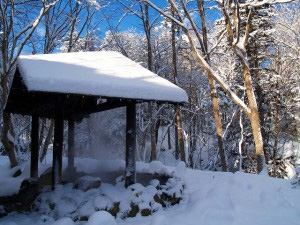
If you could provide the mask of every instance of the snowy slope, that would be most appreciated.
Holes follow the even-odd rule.
[[[186,169],[181,165],[174,168],[166,167],[165,170],[175,170],[175,173],[182,176],[186,183],[186,198],[178,205],[166,209],[162,209],[148,217],[143,217],[129,218],[125,220],[116,219],[105,213],[98,213],[93,216],[88,223],[84,222],[76,222],[74,223],[67,219],[61,219],[55,222],[53,218],[35,213],[27,215],[17,214],[13,214],[0,219],[0,225],[29,225],[33,224],[38,225],[71,225],[75,224],[82,225],[103,225],[101,224],[111,225],[115,224],[124,225],[134,224],[145,225],[240,225],[300,225],[300,188],[293,188],[288,180],[276,179],[263,176],[240,173],[235,174],[218,172],[209,172]],[[114,167],[112,162],[100,162],[96,160],[84,159],[77,159],[77,164],[85,165],[90,161],[89,165],[82,170],[95,168],[99,165],[111,165],[108,169],[112,170],[115,168],[121,170],[124,164],[120,161],[116,162],[117,167]],[[158,168],[155,164],[150,165],[148,164],[138,163],[137,168],[140,171]]]
[[[65,93],[93,95],[98,96],[114,97],[138,99],[149,100],[156,100],[176,102],[187,102],[188,98],[185,91],[167,80],[162,78],[117,52],[109,51],[102,51],[98,52],[87,52],[65,53],[52,54],[30,55],[23,55],[18,58],[18,66],[26,86],[29,91],[39,91]]]
[[[269,225],[293,225],[300,224],[300,190],[291,188],[289,181],[270,178],[262,176],[240,173],[231,174],[231,173],[197,171],[187,170],[185,175],[189,198],[187,202],[164,211],[160,211],[149,219],[140,218],[135,222],[136,219],[128,219],[118,224],[127,225],[131,224],[152,225],[221,225]]]

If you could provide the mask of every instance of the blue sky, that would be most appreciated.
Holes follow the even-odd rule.
[[[135,30],[136,32],[143,33],[144,31],[141,20],[137,16],[133,15],[127,15],[122,21],[117,30],[123,31],[128,30]],[[111,5],[101,11],[108,15],[112,10],[117,10],[114,15],[114,19],[109,22],[114,26],[116,25],[123,14],[119,6]],[[216,19],[220,18],[220,12],[215,9],[211,10],[206,10],[206,16],[207,20],[213,23]],[[100,25],[101,32],[99,32],[100,38],[103,38],[107,29],[109,29],[107,22],[103,21]],[[36,34],[42,39],[45,31],[43,20],[36,30]],[[152,0],[152,2],[161,8],[164,8],[167,4],[167,0]],[[159,14],[155,10],[149,7],[151,20]],[[31,48],[27,46],[23,49],[23,54],[32,54]],[[196,13],[192,16],[194,16],[196,22],[200,24],[198,13]],[[217,3],[209,1],[210,2],[206,2],[206,6],[213,6]],[[163,20],[162,15],[158,20],[158,22]],[[191,7],[196,7],[196,5],[191,5]],[[100,9],[99,14],[100,18],[101,16]],[[96,23],[99,18],[95,19]],[[136,9],[139,10],[139,8]]]
[[[124,31],[125,30],[132,29],[132,28],[139,32],[143,32],[142,22],[141,21],[137,16],[133,15],[128,15],[123,19],[121,24],[119,25],[119,29]],[[206,19],[211,22],[213,22],[217,19],[221,18],[221,13],[217,9],[213,9],[211,10],[207,10],[206,13]],[[168,4],[166,0],[152,0],[152,2],[161,8],[163,8]],[[152,18],[157,16],[159,14],[155,10],[150,7],[150,15],[152,15]],[[210,1],[205,3],[206,6],[216,6],[216,2],[212,2]],[[122,14],[121,11],[119,17],[116,17],[115,22],[116,24]],[[195,17],[196,21],[200,22],[199,18],[196,12]],[[196,7],[194,4],[192,7]],[[162,20],[162,16],[161,19],[159,20]]]

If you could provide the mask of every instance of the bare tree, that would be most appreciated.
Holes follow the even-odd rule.
[[[1,21],[0,26],[2,32],[0,37],[2,61],[0,75],[1,73],[1,82],[2,96],[1,100],[2,104],[2,108],[4,106],[8,96],[8,90],[10,82],[10,77],[15,67],[17,59],[27,42],[30,38],[36,29],[43,17],[49,10],[52,7],[59,1],[55,0],[49,3],[47,1],[43,0],[36,6],[40,8],[39,14],[33,19],[25,26],[22,24],[18,24],[20,20],[17,20],[17,17],[20,16],[18,8],[23,6],[27,4],[32,4],[36,1],[26,1],[22,0],[18,1],[10,0],[2,0],[0,6],[0,17]],[[14,137],[12,136],[11,117],[9,113],[3,113],[3,121],[2,134],[1,139],[5,149],[8,154],[11,166],[14,167],[18,165],[18,161],[15,154],[14,143]],[[21,29],[15,29],[20,25]]]
[[[148,0],[142,0],[166,17],[177,23],[183,30],[189,41],[193,53],[200,65],[205,69],[209,76],[213,78],[222,88],[231,100],[240,107],[250,120],[255,143],[257,162],[257,171],[260,173],[265,165],[264,160],[263,144],[258,111],[252,83],[251,71],[249,67],[248,58],[246,47],[248,43],[251,30],[251,21],[253,8],[268,4],[274,4],[278,2],[274,1],[267,1],[241,4],[237,1],[216,1],[219,5],[225,22],[225,26],[228,44],[242,65],[243,71],[244,82],[249,106],[247,106],[243,100],[237,96],[223,80],[216,71],[214,71],[205,58],[205,55],[200,54],[191,33],[198,34],[194,20],[190,17],[189,21],[192,28],[187,27],[187,26],[182,19],[181,13],[176,2],[172,0],[168,0],[169,5],[170,5],[179,17],[179,19],[177,19],[171,15],[165,12]],[[248,15],[244,21],[241,21],[240,10],[241,7],[248,11]],[[179,0],[186,16],[190,16],[187,10],[186,3],[184,0]],[[242,22],[246,25],[242,26]]]

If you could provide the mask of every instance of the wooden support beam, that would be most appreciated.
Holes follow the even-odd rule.
[[[69,171],[74,171],[74,141],[75,131],[74,127],[75,123],[74,124],[74,119],[70,118],[68,121],[68,167],[67,167]]]
[[[132,184],[136,183],[136,163],[135,159],[136,153],[136,103],[134,102],[130,102],[127,104],[126,111],[126,158],[125,179],[125,186],[127,187]]]
[[[121,107],[125,107],[127,104],[125,101],[115,100],[111,101],[109,101],[104,103],[92,105],[88,106],[83,109],[79,109],[74,112],[70,113],[67,115],[66,116],[70,118],[71,117],[84,117],[90,114],[100,112],[117,108]]]
[[[52,173],[52,189],[53,191],[56,184],[61,184],[62,182],[62,159],[63,143],[63,139],[64,123],[63,108],[62,104],[58,103],[56,104],[55,113],[55,122],[54,135],[53,152]]]
[[[38,179],[38,164],[39,150],[39,146],[38,142],[39,138],[39,117],[35,115],[32,116],[31,139],[31,152],[30,171],[30,178]]]

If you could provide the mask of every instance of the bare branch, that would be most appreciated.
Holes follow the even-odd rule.
[[[187,27],[181,22],[175,18],[161,10],[160,8],[148,0],[141,0],[141,1],[146,3],[151,6],[151,7],[157,11],[165,17],[173,21],[178,24],[178,25],[184,29],[187,29]]]
[[[11,60],[11,65],[10,69],[15,65],[17,58],[20,54],[22,50],[26,43],[33,33],[40,22],[45,13],[60,0],[55,0],[55,1],[47,5],[41,9],[40,13],[36,19],[27,27],[30,27],[26,30],[30,29],[30,30],[22,40],[20,44],[17,52],[15,55],[13,60]]]

